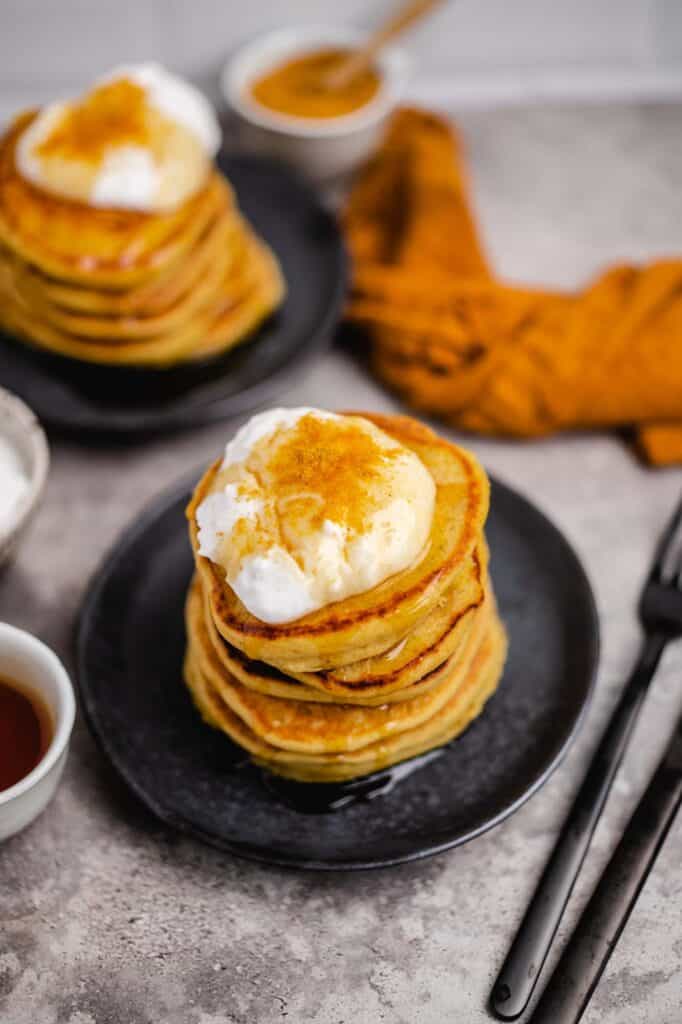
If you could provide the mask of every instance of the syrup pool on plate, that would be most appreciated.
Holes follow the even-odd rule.
[[[0,792],[10,788],[30,773],[42,759],[51,741],[53,730],[53,724],[49,710],[39,697],[13,680],[0,676]]]

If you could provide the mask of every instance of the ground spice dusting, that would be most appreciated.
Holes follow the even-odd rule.
[[[327,420],[308,415],[301,418],[298,422],[275,447],[268,459],[265,467],[270,493],[277,495],[280,506],[286,503],[287,517],[291,519],[304,515],[312,527],[319,528],[324,520],[330,520],[358,533],[362,531],[379,495],[372,493],[372,485],[381,481],[387,466],[400,452],[399,447],[382,447],[370,433],[351,421]]]
[[[36,149],[36,155],[42,158],[58,157],[98,165],[108,149],[123,145],[136,145],[150,147],[159,143],[155,140],[154,119],[147,103],[145,89],[124,77],[97,87],[79,103],[70,108],[58,122],[53,130]]]
[[[387,437],[385,441],[351,416],[325,420],[308,413],[291,427],[263,438],[254,445],[246,462],[232,465],[218,471],[212,490],[219,491],[228,485],[236,485],[239,499],[255,499],[260,504],[257,513],[243,515],[223,538],[218,561],[225,566],[228,577],[237,575],[244,560],[276,546],[286,550],[303,569],[301,542],[323,530],[326,520],[339,525],[351,535],[364,534],[373,515],[392,500],[394,489],[393,472],[396,460],[410,454],[402,446]]]
[[[378,375],[417,409],[440,415],[457,427],[488,434],[538,437],[565,428],[616,426],[633,428],[640,451],[655,465],[682,461],[682,260],[663,260],[640,266],[614,266],[578,293],[561,293],[513,287],[497,280],[485,259],[470,206],[465,171],[457,138],[446,121],[425,112],[407,109],[397,112],[384,143],[354,185],[343,221],[354,264],[348,318],[366,328],[372,347],[373,366]]]

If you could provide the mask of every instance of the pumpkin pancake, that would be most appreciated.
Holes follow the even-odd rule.
[[[437,436],[432,430],[407,417],[360,414],[418,455],[436,483],[435,509],[429,542],[419,561],[368,591],[334,603],[292,622],[276,625],[266,624],[249,613],[225,580],[223,570],[199,554],[195,511],[203,499],[209,494],[220,464],[212,465],[197,486],[187,511],[196,564],[217,630],[231,644],[253,660],[264,661],[290,675],[336,669],[371,658],[393,648],[433,612],[446,592],[451,592],[452,612],[461,612],[481,600],[485,581],[475,550],[480,538],[488,507],[489,487],[486,475],[473,455]]]
[[[252,234],[246,240],[248,254],[236,269],[229,267],[203,309],[197,310],[174,330],[160,332],[157,336],[135,341],[118,341],[114,339],[91,341],[85,337],[69,334],[43,319],[21,300],[6,273],[6,268],[0,267],[0,297],[2,301],[2,316],[5,326],[28,341],[59,354],[92,362],[130,365],[167,366],[179,361],[202,359],[230,349],[244,340],[280,303],[284,293],[284,284],[277,262],[268,249]]]
[[[78,309],[74,310],[52,300],[44,286],[25,265],[15,263],[14,283],[18,299],[40,319],[58,331],[89,340],[101,340],[106,342],[131,341],[168,334],[182,327],[211,303],[224,284],[230,272],[238,276],[247,252],[242,225],[233,219],[220,224],[213,241],[219,243],[208,247],[211,259],[203,261],[199,244],[192,252],[192,259],[184,262],[189,263],[195,260],[202,270],[200,278],[194,281],[190,275],[191,286],[175,297],[171,294],[165,306],[155,311],[143,308],[138,311],[131,310],[125,300],[131,296],[129,292],[99,293],[106,298],[109,309],[105,312],[89,313]]]
[[[448,673],[455,658],[459,658],[472,637],[480,637],[493,600],[492,595],[487,592],[482,605],[467,610],[458,623],[458,645],[448,654],[425,661],[422,675],[418,678],[413,671],[404,677],[404,682],[400,689],[379,689],[378,684],[365,688],[361,685],[339,692],[325,690],[325,674],[303,674],[297,678],[293,678],[262,662],[253,662],[225,642],[215,628],[202,593],[199,580],[195,576],[188,594],[186,608],[187,635],[193,640],[200,631],[207,635],[224,671],[248,689],[273,697],[321,703],[340,703],[375,707],[409,700],[430,690],[439,684]],[[386,677],[391,687],[395,682],[395,676]]]
[[[27,342],[63,356],[93,363],[164,368],[180,362],[206,359],[222,354],[246,339],[281,303],[286,289],[277,259],[239,213],[231,186],[216,169],[209,170],[205,183],[175,208],[160,213],[102,207],[55,195],[33,184],[17,169],[17,142],[36,119],[36,111],[19,116],[0,140],[0,325]],[[105,116],[103,132],[110,131]]]
[[[198,708],[207,722],[223,731],[249,752],[257,763],[278,774],[303,781],[316,782],[339,781],[371,773],[444,744],[459,734],[479,712],[498,684],[506,654],[506,636],[498,619],[494,617],[462,680],[453,692],[435,714],[411,728],[397,734],[389,733],[383,738],[355,749],[315,753],[281,749],[261,738],[222,698],[203,671],[194,651],[188,650],[185,662],[185,678]],[[323,711],[335,710],[325,704]]]
[[[484,620],[482,630],[473,632],[460,655],[446,663],[435,686],[403,702],[375,707],[350,706],[346,704],[323,704],[269,696],[249,690],[227,672],[217,656],[201,617],[190,634],[189,649],[201,672],[221,698],[249,727],[254,733],[271,745],[287,751],[314,753],[326,753],[356,750],[391,735],[397,735],[421,724],[438,713],[458,688],[481,642],[489,623]]]
[[[316,672],[297,672],[289,675],[263,662],[253,661],[226,641],[218,632],[212,619],[209,605],[202,590],[204,608],[203,615],[218,655],[228,671],[250,688],[275,695],[271,685],[277,680],[290,682],[292,678],[310,690],[326,696],[331,700],[367,704],[406,699],[405,692],[429,676],[455,653],[466,640],[473,625],[476,612],[490,599],[486,597],[487,584],[483,585],[475,601],[463,609],[458,605],[453,605],[450,592],[446,592],[436,609],[402,640],[388,651],[341,668]]]
[[[249,241],[251,252],[248,278],[249,286],[241,301],[234,305],[227,304],[205,331],[201,342],[192,348],[192,353],[186,358],[207,359],[227,351],[247,340],[261,323],[277,310],[286,295],[286,286],[278,261],[270,248],[256,236],[251,234]]]
[[[6,250],[3,256],[14,261],[13,271],[17,288],[30,301],[38,300],[48,306],[71,312],[106,317],[131,316],[149,316],[163,312],[175,304],[199,282],[227,243],[235,248],[235,255],[243,249],[243,242],[239,237],[240,220],[235,211],[225,210],[213,220],[188,253],[173,261],[150,280],[142,284],[115,290],[70,283],[44,273]]]
[[[18,137],[34,119],[35,111],[17,117],[0,143],[0,241],[28,263],[62,280],[99,287],[120,288],[150,280],[163,267],[190,250],[219,212],[234,203],[231,187],[217,171],[212,173],[205,187],[173,212],[151,214],[126,210],[101,208],[59,198],[32,185],[16,169],[14,151]]]

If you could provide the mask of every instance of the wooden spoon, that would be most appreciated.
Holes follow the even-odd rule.
[[[352,52],[336,67],[331,71],[326,73],[321,81],[323,88],[332,91],[341,90],[370,65],[381,48],[409,26],[413,24],[441,4],[444,0],[409,0],[399,10],[374,31],[362,47]]]

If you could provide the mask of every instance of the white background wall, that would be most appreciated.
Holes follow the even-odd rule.
[[[682,96],[682,0],[451,0],[414,33],[407,43],[415,59],[414,94],[430,102],[478,105],[541,98],[664,96]],[[40,102],[56,93],[72,90],[115,63],[156,58],[191,76],[216,95],[216,71],[236,42],[266,28],[300,22],[347,22],[369,27],[391,6],[391,0],[269,0],[27,0],[0,0],[0,117],[27,103]]]

